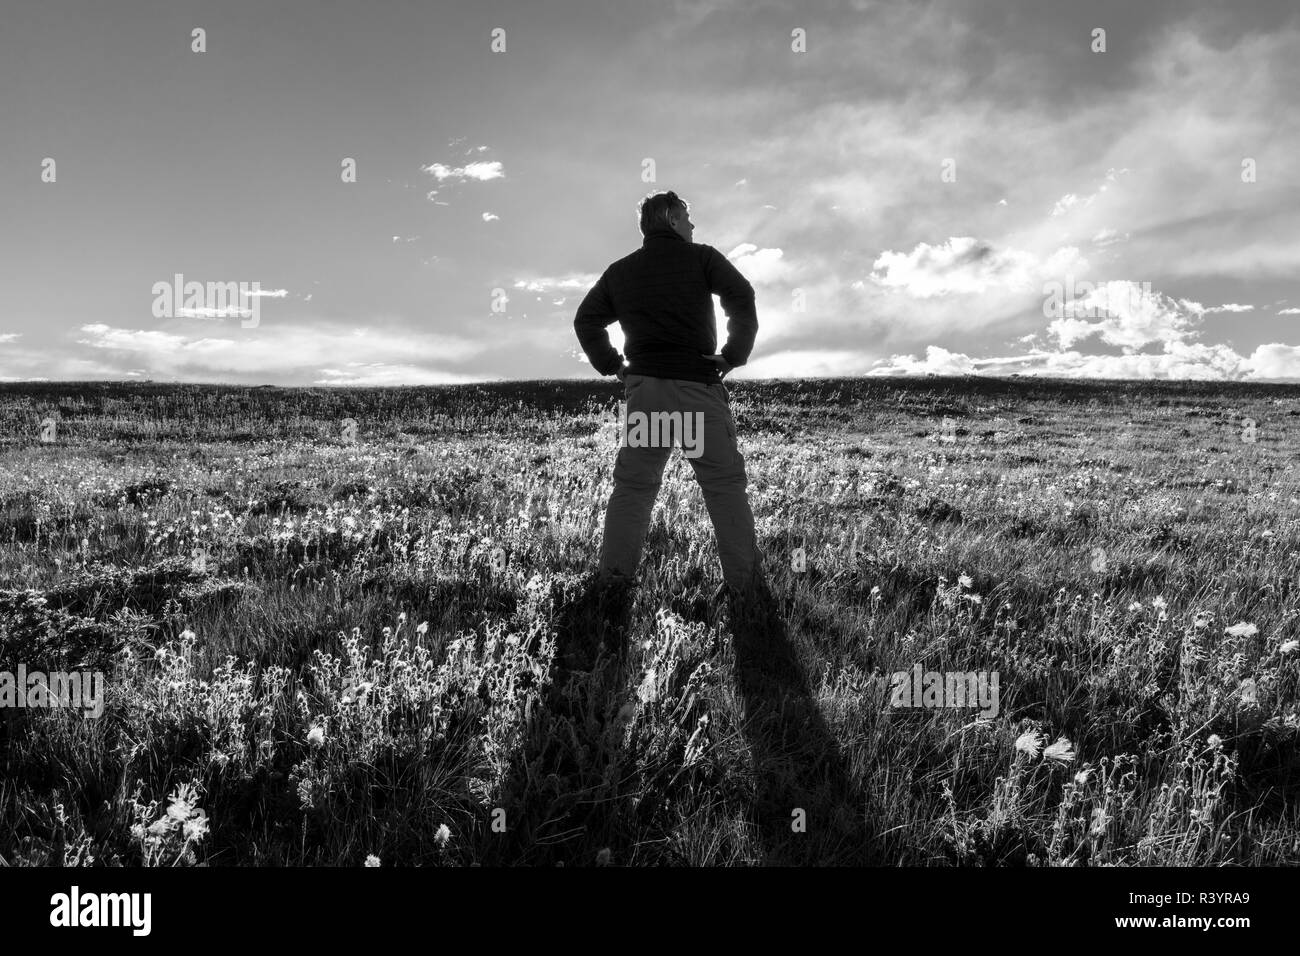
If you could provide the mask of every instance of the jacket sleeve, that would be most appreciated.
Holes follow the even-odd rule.
[[[623,366],[623,358],[611,344],[606,328],[617,319],[609,294],[606,273],[600,278],[583,299],[578,308],[574,322],[574,328],[580,343],[591,365],[602,375],[612,375]]]
[[[719,296],[727,318],[727,340],[720,353],[730,367],[738,367],[746,364],[753,347],[758,327],[756,315],[755,294],[752,286],[728,259],[713,246],[705,246],[704,271],[709,291]]]

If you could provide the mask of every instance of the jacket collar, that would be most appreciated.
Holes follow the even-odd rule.
[[[649,244],[651,240],[663,238],[671,239],[682,242],[686,241],[683,237],[670,227],[665,225],[654,226],[649,232],[645,234],[643,241],[643,247]]]

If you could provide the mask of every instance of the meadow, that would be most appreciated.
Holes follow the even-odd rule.
[[[1208,866],[1299,864],[1300,717],[1300,387],[1264,384],[1091,382],[963,377],[730,383],[771,601],[761,625],[730,620],[703,501],[687,463],[675,453],[658,499],[625,644],[615,644],[590,582],[611,482],[619,390],[607,381],[510,383],[439,388],[296,389],[130,383],[0,384],[0,672],[89,669],[106,675],[103,714],[89,719],[71,708],[0,708],[0,865],[558,865]],[[998,707],[896,705],[891,674],[923,672],[997,674]]]

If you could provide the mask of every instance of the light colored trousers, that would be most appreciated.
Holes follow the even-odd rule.
[[[742,591],[750,585],[757,557],[754,520],[747,496],[747,479],[743,458],[737,447],[736,430],[725,386],[629,374],[625,378],[626,411],[629,424],[643,414],[679,412],[679,421],[702,412],[702,433],[679,432],[677,444],[697,457],[687,456],[701,489],[714,528],[724,579],[732,587]],[[651,441],[652,447],[634,447],[636,428],[628,427],[627,444],[618,451],[614,472],[614,489],[606,511],[600,563],[601,572],[616,571],[630,578],[636,574],[664,468],[673,448],[662,441]]]

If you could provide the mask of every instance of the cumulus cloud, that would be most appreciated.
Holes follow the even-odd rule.
[[[930,373],[937,374],[963,374],[976,372],[977,367],[974,361],[966,354],[951,352],[939,346],[931,345],[926,347],[925,358],[915,359],[905,355],[894,355],[886,367],[871,370],[873,375],[920,374]]]
[[[1277,343],[1259,345],[1246,363],[1253,377],[1264,379],[1300,379],[1300,347]]]
[[[1183,341],[1194,332],[1194,321],[1172,298],[1153,291],[1148,283],[1118,280],[1094,284],[1081,282],[1076,285],[1083,288],[1084,294],[1062,302],[1049,301],[1045,307],[1049,311],[1059,311],[1059,316],[1049,324],[1047,332],[1056,338],[1062,350],[1096,334],[1104,343],[1136,350],[1151,342]]]
[[[1046,376],[1107,378],[1225,380],[1300,378],[1300,347],[1273,343],[1258,346],[1250,356],[1244,356],[1227,344],[1200,342],[1202,316],[1216,312],[1247,312],[1254,308],[1231,303],[1211,309],[1189,299],[1175,299],[1152,289],[1149,283],[1117,280],[1105,282],[1072,284],[1073,297],[1047,301],[1045,311],[1055,309],[1057,317],[1046,326],[1045,336],[1056,343],[1054,348],[1035,349],[1017,357],[977,358],[935,345],[927,346],[923,359],[899,354],[868,374],[949,374],[1022,372]],[[1121,348],[1121,354],[1087,354],[1072,347],[1095,336],[1099,344]],[[1041,336],[1032,333],[1016,340],[1025,343],[1035,342]]]
[[[790,273],[790,265],[783,258],[783,250],[779,248],[761,248],[751,243],[742,243],[728,253],[727,257],[753,284],[760,285],[775,283],[786,279]]]
[[[1088,264],[1075,247],[1060,248],[1044,259],[1030,252],[1009,248],[1001,249],[988,242],[969,237],[951,237],[941,245],[919,244],[909,253],[885,251],[874,262],[870,280],[883,289],[897,290],[915,298],[927,299],[958,294],[982,294],[992,290],[1029,293],[1041,285],[1044,278],[1068,272],[1083,272]]]

